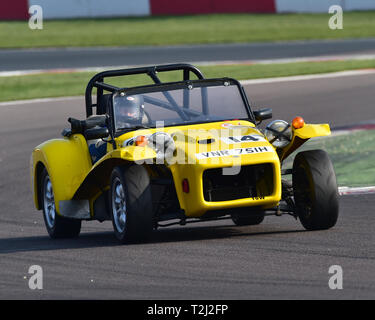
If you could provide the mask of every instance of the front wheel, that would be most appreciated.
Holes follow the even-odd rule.
[[[51,181],[46,169],[44,169],[41,176],[41,187],[42,201],[43,215],[46,227],[48,233],[51,238],[69,238],[76,237],[79,235],[81,228],[81,220],[65,218],[57,214],[55,206],[54,194]]]
[[[292,181],[293,179],[293,191],[297,214],[304,228],[308,230],[322,230],[331,228],[337,223],[339,208],[338,195],[338,191],[335,173],[332,163],[327,153],[322,150],[312,150],[298,153],[294,159]]]
[[[143,166],[137,165],[116,167],[113,171],[111,176],[110,199],[111,214],[112,222],[116,238],[122,243],[143,241],[148,239],[152,232],[153,228],[153,221],[152,202],[150,184],[150,180],[147,171]]]

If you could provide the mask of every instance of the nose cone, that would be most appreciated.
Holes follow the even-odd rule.
[[[210,127],[203,126],[189,128],[173,134],[177,152],[175,160],[180,164],[211,165],[227,167],[227,166],[238,165],[245,163],[258,162],[264,160],[274,160],[278,158],[274,148],[267,140],[262,133],[251,125],[231,125],[226,122],[223,122]]]

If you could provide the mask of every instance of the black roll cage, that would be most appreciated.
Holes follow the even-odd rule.
[[[97,97],[96,101],[99,102],[104,90],[112,93],[126,91],[133,88],[119,88],[104,82],[105,77],[106,78],[132,75],[143,74],[148,75],[154,82],[154,86],[163,84],[157,75],[160,72],[179,71],[179,70],[183,71],[183,81],[189,82],[191,80],[190,75],[192,73],[200,80],[206,80],[201,71],[193,65],[187,64],[171,64],[167,65],[161,65],[145,67],[114,70],[112,70],[101,72],[92,77],[87,86],[85,92],[86,114],[87,117],[93,115],[93,108],[98,106],[92,102],[92,92],[94,88],[97,88]],[[241,94],[247,108],[252,121],[255,121],[251,108],[245,93],[242,87],[238,81],[233,79],[229,79],[236,83],[240,89]],[[183,100],[183,106],[187,107],[189,103],[189,95],[185,93]],[[167,91],[164,93],[168,95],[167,99],[173,106],[175,103]],[[228,78],[224,78],[220,79],[214,79],[224,81]],[[203,100],[208,98],[203,94]],[[143,87],[136,87],[140,89]],[[207,105],[205,102],[203,105]],[[144,87],[149,87],[149,85]]]
[[[200,70],[193,66],[188,64],[172,64],[170,65],[163,65],[126,69],[112,70],[101,72],[95,75],[89,82],[87,86],[85,94],[86,106],[86,112],[87,118],[93,114],[93,108],[98,105],[92,103],[92,92],[94,87],[98,88],[97,89],[97,102],[103,94],[104,90],[108,91],[112,93],[126,90],[126,88],[119,88],[115,86],[105,83],[104,78],[115,77],[133,75],[142,74],[146,74],[153,80],[155,84],[160,84],[162,83],[156,73],[161,72],[176,71],[183,70],[183,81],[190,81],[190,72],[196,75],[198,79],[205,79],[203,75]]]
[[[171,64],[167,65],[161,65],[126,69],[112,70],[101,72],[92,77],[87,86],[85,91],[86,117],[93,115],[93,109],[98,107],[98,103],[106,90],[112,94],[122,92],[136,93],[146,89],[148,91],[153,90],[162,92],[169,103],[183,119],[185,113],[181,110],[187,109],[189,105],[189,93],[184,90],[183,103],[183,109],[180,108],[168,91],[160,90],[167,88],[180,87],[182,83],[188,87],[191,83],[195,86],[200,86],[202,90],[202,101],[203,115],[208,113],[207,90],[203,83],[213,83],[222,84],[229,81],[229,82],[237,85],[249,115],[249,120],[256,124],[255,118],[244,90],[242,86],[237,80],[228,78],[212,79],[206,79],[200,70],[194,66],[189,64]],[[117,87],[104,82],[106,78],[134,75],[139,75],[144,74],[149,76],[153,80],[154,84],[136,87],[124,88]],[[159,78],[157,73],[162,72],[169,72],[172,71],[183,71],[183,79],[179,82],[171,82],[163,83]],[[94,88],[97,88],[96,103],[92,103],[92,93]],[[199,80],[191,80],[190,75],[194,74]],[[113,119],[113,110],[109,110],[109,116]],[[112,125],[111,136],[114,137],[113,127]]]

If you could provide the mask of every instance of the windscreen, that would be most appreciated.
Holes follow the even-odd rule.
[[[193,87],[163,91],[144,93],[134,95],[124,94],[116,94],[113,101],[115,125],[116,131],[139,126],[151,127],[160,126],[162,121],[164,126],[184,125],[225,120],[238,119],[248,119],[249,115],[244,101],[237,85],[221,85],[223,86]],[[134,119],[128,120],[129,112],[125,109],[129,106],[129,101],[136,101],[138,105],[132,104],[133,113],[137,115]],[[135,108],[139,111],[134,112]]]

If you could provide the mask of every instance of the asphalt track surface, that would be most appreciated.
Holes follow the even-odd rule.
[[[288,42],[241,44],[193,45],[158,47],[135,47],[65,48],[10,50],[6,49],[0,50],[0,71],[30,70],[41,69],[72,68],[135,65],[149,65],[184,62],[242,61],[272,59],[297,58],[337,55],[364,54],[375,54],[375,39],[350,39],[348,40],[298,41]]]
[[[269,217],[259,226],[237,227],[228,220],[161,229],[155,233],[151,242],[146,244],[119,245],[113,236],[111,222],[84,222],[80,238],[69,240],[50,240],[46,233],[41,212],[36,211],[33,207],[29,178],[29,159],[32,148],[44,140],[59,136],[68,116],[84,117],[84,106],[82,97],[65,101],[8,105],[1,105],[0,136],[0,299],[239,299],[375,299],[375,257],[374,244],[375,216],[373,210],[375,203],[375,195],[345,196],[340,198],[340,215],[337,225],[332,230],[309,232],[304,230],[298,221],[289,216]],[[335,126],[375,119],[374,98],[375,75],[330,79],[309,80],[297,82],[252,85],[245,88],[255,104],[274,107],[276,117],[287,119],[298,113],[311,122],[325,121],[332,122]],[[28,286],[30,265],[40,265],[43,269],[43,290],[31,291]],[[331,265],[340,265],[343,270],[343,290],[330,290],[328,284],[330,275],[328,271]]]

